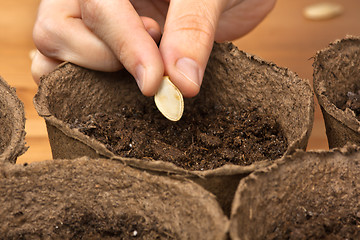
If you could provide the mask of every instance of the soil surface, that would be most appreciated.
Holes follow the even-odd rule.
[[[10,120],[8,119],[7,112],[6,112],[4,104],[0,102],[0,127],[1,125],[0,132],[0,154],[2,154],[9,143],[11,139],[11,133]]]
[[[55,227],[54,231],[54,235],[70,237],[72,239],[145,239],[174,239],[173,237],[160,229],[153,223],[147,223],[144,217],[135,214],[133,215],[124,214],[114,219],[101,219],[89,210],[89,211],[77,215],[65,214],[65,218],[60,221]]]
[[[304,157],[275,174],[280,177],[270,177],[265,180],[273,187],[263,198],[263,204],[273,208],[272,212],[267,212],[277,220],[268,220],[271,224],[267,235],[267,239],[327,239],[331,240],[344,239],[360,239],[360,204],[359,200],[360,194],[360,182],[358,176],[360,168],[359,154],[348,159],[340,154],[316,155],[316,153],[311,156],[303,154]],[[258,208],[259,211],[266,211],[262,208]],[[267,189],[261,189],[262,193]]]
[[[360,238],[360,232],[359,228],[360,224],[360,209],[356,209],[356,203],[350,199],[345,200],[343,204],[339,206],[334,206],[331,201],[335,201],[330,199],[311,199],[307,198],[307,203],[299,198],[299,202],[294,202],[294,207],[292,211],[288,212],[288,218],[283,222],[274,228],[274,232],[268,234],[267,239],[275,240],[276,239],[330,239],[336,240],[347,239],[351,239],[355,240]],[[334,207],[339,208],[339,211],[334,211]]]
[[[151,160],[160,160],[172,162],[176,165],[189,170],[204,170],[217,168],[227,163],[239,165],[249,165],[254,162],[269,159],[273,160],[282,156],[287,148],[287,141],[279,125],[269,116],[261,113],[254,107],[245,107],[238,111],[229,111],[223,107],[215,106],[208,108],[194,107],[190,109],[185,109],[182,119],[177,122],[172,122],[166,119],[159,113],[154,104],[151,108],[136,108],[124,107],[116,114],[98,113],[80,118],[70,122],[71,127],[77,128],[85,134],[96,139],[106,145],[109,150],[120,156]]]
[[[360,120],[360,90],[359,90],[352,92],[348,92],[347,94],[347,98],[345,103],[341,106],[339,107],[343,110],[345,110],[347,108],[353,110],[356,115],[357,119]]]

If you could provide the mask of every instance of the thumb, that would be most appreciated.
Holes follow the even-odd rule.
[[[225,0],[171,0],[164,28],[164,31],[160,46],[160,51],[164,62],[166,74],[170,76],[171,81],[177,86],[185,97],[193,97],[199,92],[207,62],[213,45],[214,37],[219,17],[225,5]]]

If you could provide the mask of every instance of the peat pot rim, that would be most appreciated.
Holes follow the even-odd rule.
[[[197,177],[229,176],[234,175],[245,175],[250,173],[259,168],[267,166],[273,163],[273,160],[265,160],[253,163],[248,166],[243,166],[228,164],[215,169],[200,171],[196,171],[186,170],[172,163],[158,160],[154,161],[146,161],[138,159],[121,157],[116,155],[110,151],[100,142],[82,133],[77,129],[72,128],[61,120],[52,115],[48,107],[46,98],[50,90],[44,84],[40,84],[34,99],[34,105],[39,115],[44,118],[47,124],[56,128],[68,137],[76,140],[87,146],[101,156],[121,161],[125,164],[136,168],[156,172],[170,174],[174,174]],[[238,50],[241,55],[245,56],[249,60],[265,66],[271,71],[282,76],[293,79],[305,89],[304,106],[306,106],[306,112],[307,116],[304,120],[303,128],[297,138],[288,142],[288,146],[283,156],[291,154],[297,149],[305,149],[313,126],[314,110],[314,104],[313,93],[309,81],[299,78],[297,74],[292,72],[286,68],[280,67],[273,63],[263,60],[256,56]],[[59,65],[51,74],[56,74],[56,71],[69,67],[70,63],[66,62]],[[41,82],[45,81],[47,76],[42,76]]]
[[[14,88],[7,84],[4,79],[0,75],[0,102],[1,100],[7,109],[11,112],[12,122],[13,126],[12,127],[12,132],[10,141],[7,146],[4,150],[4,152],[0,154],[0,164],[2,163],[9,162],[14,164],[19,156],[26,152],[26,150],[29,148],[24,145],[26,144],[25,139],[26,132],[25,131],[25,117],[24,106],[17,96],[15,88]]]
[[[331,50],[338,45],[346,42],[350,42],[355,41],[360,43],[360,37],[356,36],[351,36],[349,35],[342,39],[339,39],[331,43],[330,43],[328,47],[318,51],[315,56],[313,65],[314,69],[314,74],[313,81],[314,91],[320,105],[326,112],[329,115],[355,132],[360,133],[360,121],[356,117],[354,112],[348,108],[344,111],[338,108],[335,104],[331,102],[325,94],[327,90],[324,83],[326,80],[318,79],[314,76],[319,72],[318,66],[314,64],[316,64],[320,56],[330,50]]]

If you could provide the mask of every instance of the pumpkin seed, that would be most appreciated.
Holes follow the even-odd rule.
[[[169,77],[165,75],[158,91],[155,95],[154,99],[157,107],[160,112],[168,119],[172,121],[179,121],[182,116],[184,108],[184,104],[183,97],[181,93],[177,87],[171,82]]]
[[[343,13],[344,10],[342,5],[336,3],[324,2],[323,3],[319,3],[317,4],[311,5],[305,8],[303,13],[306,18],[312,20],[323,20],[332,18],[337,16]]]

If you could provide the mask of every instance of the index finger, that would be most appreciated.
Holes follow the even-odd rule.
[[[116,56],[127,70],[134,76],[143,94],[149,96],[154,95],[158,88],[164,73],[164,68],[161,55],[156,44],[145,28],[141,19],[131,4],[128,0],[109,0],[105,1],[97,0],[80,0],[81,12],[82,19],[89,29],[105,42],[112,50]]]

